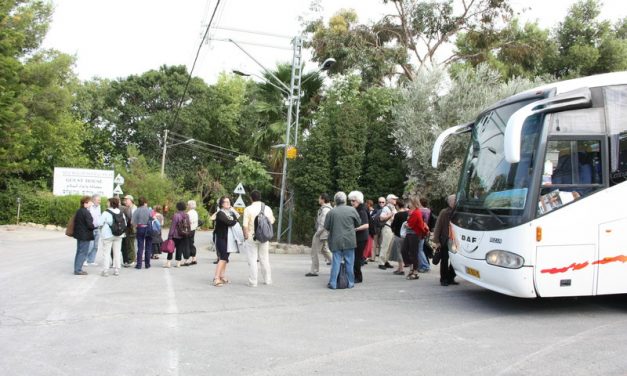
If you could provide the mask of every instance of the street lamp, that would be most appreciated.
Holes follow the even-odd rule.
[[[161,176],[163,179],[164,175],[165,163],[167,147],[171,147],[184,144],[189,144],[195,141],[193,138],[191,138],[185,141],[172,144],[168,145],[167,140],[168,130],[165,130],[164,140],[163,145],[163,149],[161,167]]]
[[[233,73],[240,76],[247,77],[253,76],[258,78],[262,80],[280,91],[284,94],[288,96],[289,96],[289,92],[285,89],[275,84],[263,77],[253,73],[247,73],[237,70],[232,70],[232,74]]]

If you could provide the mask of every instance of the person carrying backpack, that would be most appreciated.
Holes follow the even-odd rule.
[[[108,200],[108,209],[101,214],[98,224],[101,230],[100,232],[102,240],[103,254],[103,269],[101,275],[107,278],[113,255],[113,275],[118,276],[121,265],[121,251],[123,239],[125,236],[127,225],[125,216],[119,208],[120,202],[118,198],[114,197]]]
[[[258,271],[257,260],[259,260],[263,280],[266,285],[272,284],[271,271],[269,260],[269,242],[273,235],[272,225],[274,224],[275,220],[272,210],[261,201],[261,193],[255,190],[251,192],[252,204],[245,208],[243,218],[243,226],[244,238],[246,239],[244,247],[247,256],[249,268],[249,277],[248,286],[252,287],[256,287],[258,283]]]
[[[175,257],[177,262],[176,265],[177,268],[181,266],[181,257],[185,259],[186,265],[190,256],[189,243],[189,238],[191,234],[191,225],[188,214],[185,212],[186,208],[185,202],[180,201],[175,205],[178,211],[174,214],[168,235],[168,239],[173,239],[175,246]],[[168,253],[167,260],[164,265],[165,269],[170,267],[170,262],[172,259],[173,253]]]

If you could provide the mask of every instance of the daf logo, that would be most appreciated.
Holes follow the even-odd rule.
[[[475,243],[476,243],[477,240],[476,237],[469,237],[471,236],[462,235],[462,241],[466,242]]]
[[[483,234],[479,233],[475,235],[460,234],[460,245],[462,250],[467,253],[471,253],[475,252],[478,248],[482,238]]]

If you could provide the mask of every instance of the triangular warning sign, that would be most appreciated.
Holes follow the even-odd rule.
[[[239,183],[235,189],[233,193],[238,194],[245,194],[245,191],[242,183]]]
[[[118,184],[113,191],[113,194],[117,194],[119,195],[123,194],[123,192],[119,184]]]
[[[245,204],[240,195],[233,205],[233,207],[238,208],[245,208],[246,205]]]

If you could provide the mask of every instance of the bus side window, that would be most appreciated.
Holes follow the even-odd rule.
[[[601,163],[601,142],[597,140],[551,140],[547,144],[543,175],[538,206],[538,214],[540,215],[553,210],[594,192],[602,187],[603,181],[603,173]]]
[[[627,180],[627,132],[613,137],[619,138],[615,144],[617,144],[618,158],[616,165],[616,169],[612,171],[611,176],[611,184],[618,184]]]

